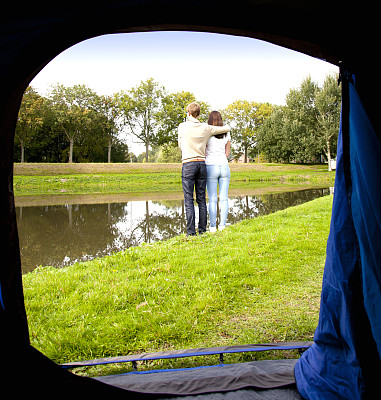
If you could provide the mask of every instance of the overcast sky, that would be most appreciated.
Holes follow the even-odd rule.
[[[241,37],[218,34],[194,32],[146,32],[108,35],[87,40],[68,49],[53,60],[36,76],[31,85],[42,95],[47,94],[50,86],[59,83],[69,87],[75,84],[85,84],[100,94],[112,94],[122,90],[128,90],[151,77],[164,86],[168,92],[188,91],[194,93],[197,99],[208,102],[215,109],[221,109],[238,99],[261,102],[267,102],[279,105],[285,104],[285,97],[290,89],[299,87],[302,82],[308,75],[321,86],[327,74],[338,73],[338,67],[321,60],[262,41]]]

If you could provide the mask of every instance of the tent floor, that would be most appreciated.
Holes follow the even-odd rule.
[[[203,400],[241,400],[245,399],[252,400],[298,400],[302,399],[295,386],[294,367],[297,360],[266,360],[235,364],[226,364],[214,366],[174,370],[139,372],[93,378],[109,385],[140,393],[160,395],[159,399],[180,398]]]

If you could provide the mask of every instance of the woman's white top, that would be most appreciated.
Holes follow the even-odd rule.
[[[220,139],[216,138],[217,137],[212,136],[207,143],[206,150],[206,157],[205,162],[207,165],[224,164],[229,164],[225,152],[225,146],[231,139],[229,131],[224,138]]]

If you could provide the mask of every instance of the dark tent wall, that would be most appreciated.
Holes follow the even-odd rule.
[[[380,138],[380,126],[377,100],[380,86],[376,62],[378,43],[376,2],[365,0],[354,5],[343,1],[313,0],[236,0],[230,4],[217,1],[148,0],[132,1],[122,0],[94,1],[78,0],[57,3],[35,2],[12,2],[0,16],[0,247],[1,260],[0,273],[0,321],[2,366],[11,378],[11,372],[20,369],[19,361],[33,366],[28,372],[28,382],[30,392],[41,390],[38,375],[48,376],[51,382],[61,382],[62,390],[70,392],[72,388],[86,387],[87,393],[112,390],[104,385],[74,377],[69,372],[64,372],[29,345],[28,330],[23,298],[20,257],[13,193],[13,140],[18,110],[24,90],[36,74],[52,59],[61,52],[80,41],[103,34],[152,30],[196,30],[245,36],[264,40],[326,60],[337,65],[342,61],[348,70],[356,76],[356,89],[376,134]]]

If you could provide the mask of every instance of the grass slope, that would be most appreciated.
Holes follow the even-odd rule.
[[[188,238],[182,235],[167,241],[130,249],[114,255],[60,269],[41,268],[23,276],[26,305],[32,344],[56,362],[62,362],[158,350],[280,341],[311,340],[318,321],[321,284],[331,213],[332,195],[270,215],[242,222],[214,234]]]

